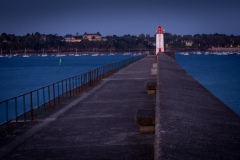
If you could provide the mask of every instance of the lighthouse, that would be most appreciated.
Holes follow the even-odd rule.
[[[164,41],[163,30],[161,26],[158,26],[157,32],[156,35],[156,54],[158,54],[158,52],[164,52]]]

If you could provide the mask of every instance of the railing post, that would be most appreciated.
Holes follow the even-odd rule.
[[[17,105],[17,97],[14,98],[15,102],[15,117],[16,123],[16,127],[18,127],[18,118]]]
[[[70,99],[71,97],[71,82],[69,77],[68,81],[69,79],[69,87]]]
[[[60,95],[59,82],[57,83],[58,89],[58,104],[60,104]]]
[[[62,101],[64,101],[64,80],[62,80]]]
[[[93,70],[94,83],[95,85],[96,81],[96,69]]]
[[[74,91],[75,87],[74,83],[75,85],[74,81],[74,77],[72,77],[72,96],[74,96]]]
[[[94,70],[91,70],[91,79],[92,79],[91,83],[92,81],[91,85],[95,84],[94,83],[94,78],[95,80],[94,75]]]
[[[91,85],[93,85],[95,80],[93,79],[95,79],[94,76],[94,70],[91,70],[91,78],[92,80],[91,83],[92,81]]]
[[[56,106],[55,97],[55,82],[53,85],[53,94],[54,106]]]
[[[67,88],[68,84],[67,86],[67,79],[65,79],[65,83],[66,83],[65,85],[66,91],[65,95],[66,93],[66,100],[68,97],[68,86]]]
[[[86,88],[89,86],[89,75],[90,71],[89,70],[86,74],[86,85],[87,83]]]
[[[92,70],[89,71],[90,75],[89,73],[90,86],[92,85]]]
[[[100,67],[96,68],[96,78],[98,82],[100,80],[99,77],[100,79],[99,74],[99,68]]]
[[[87,87],[87,76],[88,72],[87,72],[85,73],[84,74],[84,89],[88,88]]]
[[[73,77],[70,78],[71,88],[71,97],[75,96],[74,95],[74,88]]]
[[[32,96],[32,92],[30,92],[30,103],[31,117],[32,122],[33,120],[33,115],[34,117],[33,112],[33,107]]]
[[[51,100],[50,95],[50,86],[48,86],[48,102],[50,107],[51,105],[51,101],[50,98]]]
[[[76,88],[76,96],[78,94],[79,90],[79,82],[78,84],[79,80],[79,75],[77,75],[76,77],[75,75],[76,82],[75,80]]]
[[[95,68],[94,73],[95,84],[98,80],[97,73],[97,68]]]
[[[74,82],[75,95],[77,95],[77,89],[78,91],[77,82],[77,76],[74,76],[73,80]]]
[[[25,93],[23,96],[23,105],[24,109],[23,107],[24,111],[24,124],[26,124],[26,108],[25,97]]]
[[[45,88],[41,88],[43,89],[43,99],[44,109],[44,113],[46,113],[46,107],[45,94]]]
[[[9,123],[8,110],[8,99],[6,102],[6,117],[7,129],[7,133],[9,133]]]
[[[90,85],[89,86],[90,80],[90,71],[88,71],[86,75],[86,85],[87,83],[86,90]]]
[[[78,75],[78,93],[82,92],[81,91],[81,75]]]
[[[89,85],[89,70],[86,74],[85,79],[86,77],[86,89]]]
[[[82,87],[84,87],[83,84],[83,74],[81,74],[81,83],[80,92],[82,92],[84,88]]]
[[[38,111],[38,118],[40,115],[40,110],[39,97],[39,90],[37,90],[37,99]]]
[[[104,70],[104,66],[102,66],[101,69],[101,79],[105,78],[104,77],[104,72],[105,74]]]

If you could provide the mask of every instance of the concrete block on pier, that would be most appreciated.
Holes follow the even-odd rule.
[[[155,131],[155,126],[140,126],[140,133],[154,133]]]
[[[157,68],[151,68],[151,75],[156,76],[157,76]]]
[[[157,82],[155,81],[148,81],[150,82],[146,82],[145,86],[147,90],[148,94],[156,94],[157,84]]]
[[[157,63],[153,63],[152,68],[157,69]]]
[[[140,125],[140,133],[154,133],[155,131],[155,110],[153,109],[138,109],[135,116],[135,122]]]

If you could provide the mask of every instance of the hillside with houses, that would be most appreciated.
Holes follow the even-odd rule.
[[[23,53],[25,50],[30,53],[40,53],[44,51],[49,53],[68,52],[74,52],[77,50],[80,52],[91,52],[94,50],[100,52],[125,52],[154,51],[155,47],[155,36],[150,36],[149,34],[131,35],[129,34],[121,36],[112,35],[104,36],[98,32],[94,33],[90,33],[86,32],[81,35],[77,32],[75,35],[69,34],[62,36],[55,34],[43,34],[36,32],[37,33],[28,34],[21,36],[16,35],[12,34],[2,33],[0,37],[0,49],[3,54],[12,53]],[[219,50],[230,49],[228,48],[240,49],[240,36],[220,34],[206,34],[184,35],[179,35],[168,33],[164,33],[165,48],[168,50],[177,51],[194,51]]]

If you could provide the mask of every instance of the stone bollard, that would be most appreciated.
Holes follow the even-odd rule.
[[[155,110],[153,109],[138,109],[135,115],[135,122],[140,125],[140,133],[154,133],[155,131]]]
[[[157,69],[157,63],[153,63],[152,68]]]
[[[153,76],[157,76],[157,68],[151,68],[151,75]]]
[[[147,90],[147,93],[150,94],[156,94],[157,84],[155,81],[150,81],[152,82],[146,82],[145,86]]]
[[[156,76],[157,76],[157,63],[153,63],[151,70],[151,75]]]

